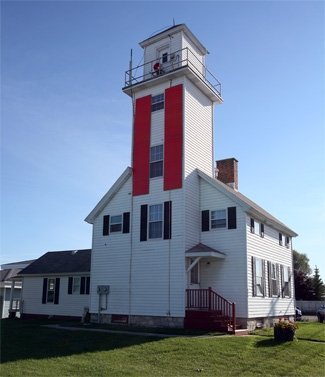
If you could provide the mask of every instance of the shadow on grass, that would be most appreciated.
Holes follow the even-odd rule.
[[[274,338],[270,338],[270,336],[268,339],[264,339],[256,342],[255,347],[258,348],[266,348],[278,346],[284,343],[274,340]]]
[[[157,338],[141,336],[125,335],[108,333],[77,331],[70,331],[58,329],[54,329],[41,326],[47,324],[52,324],[48,321],[25,320],[13,319],[1,320],[1,363],[27,359],[40,359],[67,356],[90,352],[107,351],[161,340],[161,338]],[[51,323],[57,323],[57,321]]]

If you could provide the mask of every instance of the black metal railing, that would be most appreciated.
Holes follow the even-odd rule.
[[[221,84],[217,79],[206,67],[192,51],[188,47],[169,54],[165,54],[163,57],[151,61],[126,71],[125,74],[125,88],[135,85],[142,82],[151,80],[160,76],[173,72],[182,68],[187,67],[211,89],[221,96]]]

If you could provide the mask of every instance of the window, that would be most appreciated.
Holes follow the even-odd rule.
[[[163,176],[163,145],[158,145],[150,148],[150,178],[160,177]]]
[[[110,232],[121,232],[122,228],[122,215],[117,215],[115,216],[111,216],[110,225]]]
[[[74,277],[73,279],[72,290],[72,294],[79,294],[80,292],[80,277]]]
[[[109,236],[110,233],[118,232],[129,233],[130,231],[130,212],[124,212],[123,214],[119,215],[109,216],[111,215],[104,215],[103,218],[103,236]]]
[[[290,297],[290,268],[286,266],[281,266],[282,284],[282,297]]]
[[[264,224],[261,223],[260,226],[260,235],[263,239],[264,235]]]
[[[283,245],[282,237],[282,233],[279,233],[279,245],[283,246],[281,245]]]
[[[168,60],[168,53],[163,53],[162,56],[162,63],[166,63]]]
[[[153,239],[154,238],[161,238],[162,236],[163,213],[163,209],[162,204],[155,204],[157,205],[153,205],[149,206],[149,238]]]
[[[85,294],[89,294],[90,288],[90,277],[88,276],[76,276],[74,277],[69,277],[68,280],[68,293],[69,295],[74,294],[81,294],[81,295]]]
[[[268,265],[269,285],[269,296],[272,297],[278,297],[279,295],[279,288],[278,290],[279,284],[279,265],[275,263],[269,262],[268,261]]]
[[[211,211],[211,228],[221,228],[226,227],[226,211],[224,208],[223,210],[219,210]]]
[[[191,269],[190,274],[190,284],[199,284],[199,262]],[[190,263],[193,263],[193,261],[192,259]]]
[[[250,229],[251,233],[254,233],[255,231],[255,223],[253,218],[251,218],[250,221]]]
[[[264,260],[257,258],[253,257],[253,272],[252,270],[253,278],[253,296],[258,296],[263,297],[265,294],[265,273]]]
[[[47,303],[49,303],[54,302],[55,290],[55,279],[51,278],[53,279],[48,279],[47,292]]]
[[[152,112],[163,109],[164,107],[164,94],[158,94],[160,95],[152,96],[151,108]]]
[[[290,245],[290,239],[287,235],[285,238],[285,245],[288,249]]]

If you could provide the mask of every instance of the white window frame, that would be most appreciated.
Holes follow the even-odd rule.
[[[219,210],[214,210],[210,211],[210,228],[213,229],[219,229],[226,228],[227,226],[227,210],[225,209],[217,209]],[[216,223],[213,224],[213,222],[219,222],[223,221],[220,224]],[[221,216],[220,214],[222,213],[223,215]]]
[[[283,296],[287,298],[290,297],[290,290],[289,283],[290,285],[289,267],[287,266],[282,266],[283,272],[283,288],[282,286],[283,292]]]
[[[122,231],[123,222],[123,218],[122,214],[118,214],[120,215],[114,215],[110,217],[110,223],[109,225],[110,229],[110,233],[121,233]],[[117,225],[119,225],[121,226],[116,229],[116,227]]]
[[[161,239],[163,236],[163,230],[164,208],[163,204],[160,203],[158,204],[149,205],[148,212],[149,212],[148,221],[148,239]],[[159,235],[153,234],[151,233],[153,233],[151,228],[153,224],[159,224]],[[156,213],[153,212],[156,211]]]
[[[163,167],[164,155],[164,145],[162,144],[157,144],[159,145],[154,145],[150,147],[150,162],[149,166],[150,172],[149,171],[150,178],[156,178],[161,177],[163,176],[163,172],[164,166]],[[153,171],[153,167],[158,165],[159,163],[159,169],[161,169],[161,174],[157,175],[153,174],[154,170]],[[161,151],[158,153],[153,152],[159,147],[161,148]]]
[[[264,297],[264,277],[263,270],[264,272],[263,266],[264,260],[260,259],[261,258],[256,258],[255,261],[255,288],[256,296],[259,297]]]
[[[277,265],[278,264],[271,262],[271,274],[270,279],[272,287],[272,297],[278,297],[278,278]]]
[[[290,246],[290,237],[288,236],[284,236],[285,240],[285,244],[286,248],[289,248]]]
[[[49,303],[54,303],[55,299],[55,293],[56,279],[54,278],[48,278],[47,287],[46,302]],[[51,293],[51,297],[49,300],[49,293]],[[53,281],[53,288],[51,288],[52,283]],[[53,296],[52,294],[53,292]]]
[[[151,97],[151,112],[158,111],[164,109],[165,99],[164,93],[161,93]]]
[[[81,277],[73,277],[72,286],[72,294],[80,294],[81,281]]]

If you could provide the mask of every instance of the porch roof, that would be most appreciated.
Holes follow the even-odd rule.
[[[221,258],[225,258],[226,254],[210,247],[201,243],[199,243],[185,252],[186,257],[208,257]]]

